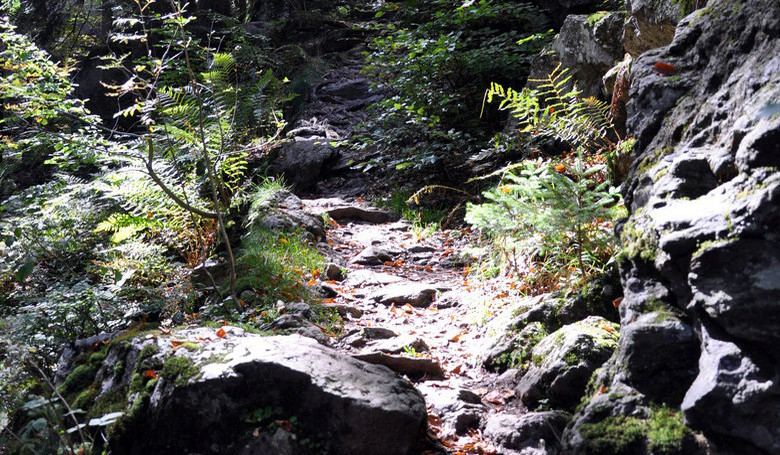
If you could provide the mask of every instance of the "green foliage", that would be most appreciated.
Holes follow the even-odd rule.
[[[665,405],[660,406],[653,406],[647,419],[625,416],[609,417],[598,423],[583,425],[580,430],[583,437],[585,452],[595,454],[613,454],[617,455],[647,451],[649,453],[670,455],[688,453],[686,444],[692,435],[691,430],[687,428],[683,422],[682,413],[670,409]]]
[[[686,438],[691,438],[691,430],[684,425],[682,412],[672,410],[664,405],[652,411],[652,416],[647,420],[649,446],[653,453],[666,454],[680,454],[685,453],[684,445]]]
[[[6,16],[0,19],[0,40],[3,44],[0,54],[0,146],[0,197],[8,196],[16,185],[12,178],[14,172],[23,169],[39,168],[38,173],[45,175],[43,168],[44,161],[56,150],[64,154],[74,154],[74,144],[86,145],[85,137],[96,138],[94,126],[97,120],[87,112],[81,100],[69,98],[73,88],[69,76],[69,70],[53,62],[47,53],[39,48],[26,36],[18,33]],[[95,163],[95,144],[101,142],[96,140],[87,147],[83,147],[71,165],[74,169]]]
[[[616,145],[615,139],[619,139],[610,112],[610,105],[594,98],[581,98],[575,84],[571,83],[572,76],[568,74],[568,69],[558,65],[546,78],[528,80],[536,84],[538,88],[525,88],[520,92],[493,82],[486,94],[486,103],[491,103],[496,96],[500,100],[499,109],[508,110],[518,120],[522,133],[527,133],[532,137],[548,137],[567,142],[574,149],[582,149],[589,152],[601,152],[614,149]]]
[[[167,359],[160,374],[161,377],[172,382],[177,386],[185,386],[189,381],[193,377],[199,373],[199,369],[190,358],[182,356],[173,356]]]
[[[603,166],[587,167],[580,155],[571,166],[557,165],[541,160],[523,162],[505,171],[499,185],[485,192],[484,196],[489,202],[477,205],[469,204],[465,220],[488,234],[511,255],[512,264],[516,267],[518,258],[528,260],[527,269],[546,269],[564,278],[573,269],[579,271],[580,277],[585,278],[598,271],[605,265],[616,245],[607,220],[611,220],[622,213],[619,194],[602,177]]]
[[[382,27],[381,34],[371,44],[365,70],[389,96],[376,105],[373,118],[365,130],[365,142],[387,151],[397,165],[421,167],[461,155],[463,151],[482,144],[497,124],[478,119],[482,88],[493,80],[519,84],[527,76],[523,71],[552,33],[541,33],[546,27],[545,16],[536,7],[526,3],[483,0],[465,3],[453,0],[437,0],[429,2],[386,3],[381,12],[391,13],[393,20]]]
[[[392,192],[386,199],[376,201],[377,206],[388,209],[399,215],[404,219],[412,223],[414,232],[424,232],[428,230],[435,230],[439,228],[446,215],[444,211],[439,208],[421,205],[414,201],[414,193],[405,189]]]
[[[238,289],[252,289],[258,297],[261,304],[260,310],[271,307],[280,297],[286,300],[295,301],[305,300],[312,297],[305,284],[307,276],[311,276],[315,270],[323,270],[325,264],[322,257],[303,234],[297,233],[282,234],[262,228],[255,227],[243,238],[241,251],[237,260],[239,275]]]
[[[611,116],[609,104],[590,98],[582,99],[567,70],[557,66],[546,78],[530,80],[537,88],[525,88],[520,92],[493,82],[484,96],[487,104],[499,99],[499,109],[509,111],[518,121],[521,137],[529,141],[551,139],[567,143],[574,151],[566,153],[557,165],[548,159],[529,160],[509,166],[479,179],[500,176],[499,185],[483,193],[488,203],[468,206],[465,220],[487,233],[493,239],[500,239],[502,259],[511,265],[518,276],[524,276],[529,285],[537,291],[556,289],[567,283],[577,271],[581,282],[603,269],[616,247],[616,240],[611,232],[612,221],[624,213],[618,191],[610,185],[608,175],[613,174],[602,163],[615,155],[617,149],[624,150]]]
[[[622,416],[609,417],[602,421],[594,424],[586,424],[581,427],[580,432],[583,438],[585,452],[590,454],[617,455],[642,452],[643,445],[646,428],[645,423],[639,418]]]

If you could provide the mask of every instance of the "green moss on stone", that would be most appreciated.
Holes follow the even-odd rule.
[[[623,416],[609,417],[598,423],[581,425],[580,432],[583,438],[583,445],[586,453],[592,454],[613,455],[632,453],[644,453],[643,449],[647,427],[644,421],[638,418]]]
[[[653,230],[643,231],[637,228],[638,223],[636,219],[632,219],[626,224],[621,232],[620,237],[623,247],[620,253],[621,259],[631,259],[640,258],[645,261],[650,262],[654,261],[657,253],[658,245],[658,240]],[[634,215],[638,217],[643,215]]]
[[[120,360],[114,364],[113,370],[113,374],[114,378],[118,378],[121,377],[124,372],[124,363]]]
[[[654,410],[651,416],[647,421],[649,448],[653,453],[664,454],[680,454],[684,453],[684,443],[686,438],[691,437],[691,431],[685,425],[683,421],[682,413],[670,409],[664,405]]]
[[[124,411],[127,405],[127,393],[126,389],[117,387],[109,390],[98,397],[95,401],[94,405],[90,407],[87,416],[89,418],[98,418],[110,413]]]
[[[155,355],[159,352],[159,348],[156,342],[152,342],[152,343],[145,345],[141,350],[138,357],[138,362],[142,362],[142,361]]]
[[[186,349],[187,351],[194,352],[200,349],[201,347],[198,343],[192,342],[185,342],[180,345],[180,348]]]
[[[693,436],[691,430],[685,426],[681,413],[670,409],[665,405],[660,406],[652,405],[650,415],[647,419],[625,416],[609,417],[598,423],[583,425],[580,430],[584,443],[585,453],[612,455],[638,453],[647,453],[669,455],[681,455],[686,453],[686,440]],[[614,399],[621,398],[617,395]]]
[[[94,353],[90,356],[89,361],[90,363],[97,364],[101,363],[107,358],[108,354],[108,346],[105,346],[105,347],[98,351]]]
[[[161,372],[161,376],[165,379],[172,382],[177,386],[183,386],[187,384],[190,379],[199,373],[199,368],[195,365],[191,359],[181,356],[173,356],[166,361]]]
[[[84,390],[69,404],[72,409],[78,409],[85,410],[91,407],[98,393],[97,389],[93,387]]]
[[[609,13],[606,11],[600,11],[589,15],[587,19],[587,22],[591,28],[595,27],[595,26],[601,19],[605,17]]]
[[[66,378],[64,382],[60,385],[59,390],[66,398],[71,398],[75,396],[92,385],[99,367],[99,364],[88,363],[76,367]]]

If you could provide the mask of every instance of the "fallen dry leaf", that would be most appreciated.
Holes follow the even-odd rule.
[[[223,329],[225,328],[219,328],[216,333],[217,337],[221,338],[225,338],[226,336],[226,331]]]

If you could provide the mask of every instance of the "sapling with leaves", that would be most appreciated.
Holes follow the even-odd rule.
[[[611,184],[605,163],[622,142],[613,122],[609,104],[592,98],[582,98],[566,69],[559,66],[544,78],[528,80],[537,87],[518,91],[493,83],[484,96],[487,103],[500,99],[499,109],[509,110],[518,121],[520,135],[526,138],[551,138],[568,144],[572,151],[562,154],[561,158],[528,160],[507,167],[477,179],[500,178],[499,184],[483,194],[488,202],[481,204],[469,204],[465,220],[493,237],[501,237],[507,245],[505,253],[512,256],[511,264],[516,264],[517,254],[529,260],[530,278],[539,278],[539,270],[547,271],[542,287],[555,288],[575,270],[583,279],[602,269],[615,249],[615,239],[610,222],[624,212],[620,195]]]
[[[609,257],[609,252],[614,248],[612,235],[604,226],[605,220],[612,220],[620,210],[620,197],[616,190],[598,176],[605,170],[603,166],[587,167],[581,155],[570,166],[539,160],[527,161],[504,170],[500,184],[485,192],[484,196],[489,202],[477,205],[470,203],[467,209],[466,221],[494,236],[502,237],[515,247],[515,252],[520,253],[534,262],[552,264],[565,271],[574,265],[582,277],[586,277],[599,270]]]

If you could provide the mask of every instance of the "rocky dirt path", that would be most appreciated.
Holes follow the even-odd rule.
[[[516,404],[511,384],[503,387],[495,375],[480,368],[480,354],[486,346],[486,320],[510,299],[508,292],[498,289],[496,284],[472,281],[467,264],[462,260],[464,248],[475,241],[470,230],[442,230],[424,235],[407,222],[366,202],[373,183],[365,173],[349,166],[370,157],[350,149],[342,148],[323,150],[323,143],[348,139],[356,123],[365,119],[365,107],[380,97],[369,89],[369,83],[359,72],[360,58],[346,58],[314,87],[312,102],[303,116],[291,130],[296,144],[318,144],[319,152],[297,159],[295,147],[287,148],[289,168],[294,171],[312,165],[311,156],[320,156],[313,165],[318,172],[306,172],[311,181],[297,181],[306,211],[329,219],[325,242],[320,243],[320,249],[331,265],[315,280],[326,292],[325,303],[338,309],[344,320],[342,335],[334,343],[339,350],[371,363],[382,364],[409,378],[424,395],[429,409],[432,446],[438,445],[440,452],[471,454],[498,454],[494,446],[483,438],[482,432],[488,415],[524,412]]]
[[[478,354],[485,336],[483,327],[476,325],[484,315],[476,311],[479,302],[488,298],[486,285],[470,283],[467,266],[460,260],[460,251],[473,239],[469,230],[444,230],[423,236],[404,220],[390,221],[390,214],[374,209],[359,201],[348,202],[332,198],[303,201],[311,213],[329,213],[327,241],[321,248],[332,264],[321,277],[321,285],[329,295],[324,302],[337,308],[344,317],[344,331],[336,342],[337,348],[367,362],[385,365],[413,381],[426,398],[433,435],[443,446],[460,453],[496,453],[491,444],[483,440],[478,429],[487,413],[501,411],[514,391],[487,386],[496,379],[480,368]]]

